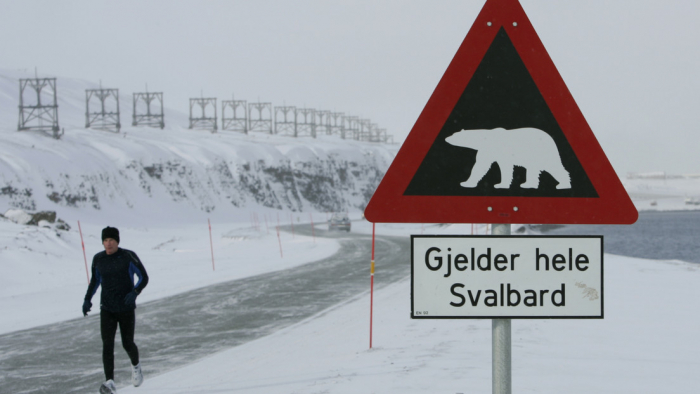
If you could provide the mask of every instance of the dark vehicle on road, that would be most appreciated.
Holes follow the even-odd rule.
[[[351,222],[347,214],[339,213],[334,213],[331,217],[328,223],[328,227],[329,231],[339,231],[343,230],[349,232],[351,228]]]

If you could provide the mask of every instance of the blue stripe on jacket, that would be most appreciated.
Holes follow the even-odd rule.
[[[93,280],[92,280],[91,280],[89,285],[93,285],[93,281],[94,279],[94,287],[93,287],[91,292],[89,291],[88,295],[90,295],[84,299],[90,300],[94,295],[99,287],[101,283],[101,276],[98,269],[96,268],[94,269]]]
[[[134,285],[134,288],[136,288],[140,285],[143,280],[143,275],[141,271],[134,263],[135,262],[130,262],[129,271],[129,276],[133,284],[133,275],[135,274],[139,278],[138,282]]]

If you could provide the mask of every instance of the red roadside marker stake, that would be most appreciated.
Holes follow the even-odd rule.
[[[371,268],[371,280],[370,303],[370,329],[369,348],[372,349],[372,342],[373,320],[373,288],[375,265],[375,223],[373,223],[372,238],[372,245]]]
[[[78,221],[79,231],[81,239],[81,243],[84,257],[86,273],[88,285],[89,285],[90,280],[89,276],[89,272],[87,264],[85,248],[83,239],[82,232],[80,224],[80,221]]]
[[[212,263],[213,271],[215,271],[214,255],[213,250],[213,245],[211,227],[210,220],[208,217],[208,221],[210,240],[211,253],[212,259]]]
[[[310,216],[311,225],[313,240],[315,244],[315,235],[314,224],[313,219],[311,211],[309,214]]]
[[[293,238],[295,238],[295,235],[293,221],[293,214],[290,213],[290,219],[291,227]]]
[[[279,245],[281,258],[283,258],[283,254],[281,241],[280,236],[279,230],[279,226],[277,226],[277,233]]]

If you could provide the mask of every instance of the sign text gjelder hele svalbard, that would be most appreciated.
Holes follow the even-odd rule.
[[[412,236],[412,318],[480,318],[490,317],[518,318],[603,318],[603,302],[602,237],[554,237]]]

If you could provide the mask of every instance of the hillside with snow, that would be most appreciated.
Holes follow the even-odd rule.
[[[189,129],[188,115],[169,108],[166,93],[164,93],[165,129],[131,125],[133,101],[131,92],[120,92],[121,129],[120,133],[85,128],[85,90],[99,88],[97,83],[57,77],[59,124],[64,133],[58,140],[41,131],[18,131],[19,78],[33,78],[28,72],[0,71],[0,104],[4,110],[0,112],[0,212],[15,207],[29,211],[52,210],[65,219],[79,219],[88,215],[102,220],[131,218],[137,221],[147,215],[149,220],[170,221],[177,215],[179,221],[186,217],[199,218],[205,215],[217,218],[247,215],[250,209],[321,212],[362,210],[394,157],[398,146],[341,139],[339,135],[320,135],[316,138],[273,135],[260,132],[244,133],[220,130],[216,133],[200,129]]]
[[[202,129],[189,129],[189,115],[172,108],[164,92],[164,129],[131,125],[133,102],[132,92],[120,91],[121,129],[119,133],[85,127],[85,90],[99,88],[99,83],[56,76],[59,122],[63,135],[58,140],[41,131],[18,131],[19,80],[35,77],[27,71],[0,70],[0,145],[0,214],[14,207],[29,211],[51,210],[68,221],[89,217],[99,220],[116,220],[178,222],[205,217],[224,220],[245,218],[251,210],[307,212],[362,211],[399,148],[399,144],[380,144],[341,139],[339,135],[318,134],[317,138],[274,135],[261,132],[244,133],[220,130],[216,133]],[[700,177],[624,177],[620,175],[638,210],[664,210],[697,209],[700,205]],[[25,91],[24,99],[31,102],[33,91]],[[177,108],[186,108],[187,103],[171,103]],[[51,98],[41,96],[44,104]]]

